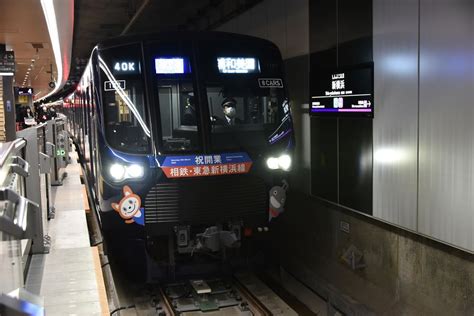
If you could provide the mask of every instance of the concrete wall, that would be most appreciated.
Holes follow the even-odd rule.
[[[297,147],[294,170],[291,175],[290,190],[286,212],[275,222],[272,231],[273,247],[283,268],[322,296],[330,300],[332,304],[348,314],[361,314],[372,310],[378,314],[397,315],[405,314],[412,315],[474,315],[474,260],[472,255],[398,228],[310,197],[310,121],[306,104],[309,94],[310,37],[309,30],[309,7],[322,12],[320,22],[327,15],[327,22],[331,23],[331,11],[335,9],[335,0],[266,0],[251,10],[222,26],[220,30],[259,36],[274,41],[281,49],[285,60],[292,112],[294,119]],[[351,244],[363,253],[366,267],[354,271],[340,258]],[[396,12],[403,13],[403,2],[392,1],[393,8],[387,7],[387,15]],[[332,49],[331,38],[319,38],[315,45],[323,49]],[[349,234],[340,230],[340,221],[350,223]],[[321,28],[327,27],[322,34],[331,34],[330,27],[321,22]],[[358,37],[346,33],[349,42],[357,41]],[[374,0],[374,6],[383,6],[386,0]],[[346,55],[348,61],[351,57],[349,50]],[[349,1],[338,0],[344,5]],[[374,28],[374,36],[379,31]]]
[[[287,211],[274,228],[273,236],[278,246],[280,262],[284,268],[323,297],[330,298],[334,305],[348,314],[355,314],[365,311],[364,307],[379,314],[398,315],[472,315],[474,311],[474,267],[472,255],[425,238],[346,210],[340,209],[310,198],[301,193],[293,192],[289,195]],[[346,249],[352,244],[363,253],[366,267],[355,271],[342,261],[341,257]],[[342,232],[339,227],[341,220],[350,224],[350,233]],[[348,306],[349,298],[341,302],[343,296],[348,296],[364,306]]]

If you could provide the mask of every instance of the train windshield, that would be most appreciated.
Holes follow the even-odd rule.
[[[267,140],[271,133],[275,131],[282,117],[282,106],[285,100],[284,95],[284,90],[279,88],[270,88],[262,89],[257,86],[254,79],[246,81],[241,78],[237,78],[234,80],[227,80],[224,82],[209,82],[206,86],[207,96],[210,115],[212,150],[217,151],[240,150],[251,151],[267,144]]]
[[[194,93],[193,75],[190,60],[190,52],[176,51],[174,47],[170,48],[163,43],[160,49],[164,54],[154,58],[154,71],[157,76],[158,88],[158,98],[160,107],[161,133],[162,133],[161,146],[162,150],[166,152],[179,152],[196,151],[200,149],[199,136],[199,108]]]
[[[286,96],[283,85],[281,56],[276,48],[261,42],[243,43],[235,43],[228,41],[213,40],[204,41],[193,47],[186,42],[166,41],[150,43],[149,50],[151,54],[151,70],[156,79],[155,98],[158,102],[161,134],[159,147],[161,152],[201,152],[205,147],[214,152],[236,151],[257,152],[270,143],[274,133],[280,136],[286,132],[279,129],[288,111]]]
[[[133,153],[145,153],[149,152],[150,142],[150,131],[146,117],[144,91],[144,83],[140,60],[141,52],[139,44],[121,46],[120,49],[115,48],[102,50],[98,57],[99,66],[101,70],[101,76],[102,82],[105,125],[105,133],[108,144],[112,147],[121,151]]]
[[[269,140],[282,122],[286,113],[284,109],[286,102],[285,89],[283,88],[282,67],[281,57],[275,47],[269,46],[263,42],[242,42],[237,44],[227,41],[215,41],[211,46],[206,43],[200,46],[201,58],[201,76],[204,80],[211,131],[211,150],[215,152],[241,150],[249,152],[257,152],[269,144]]]

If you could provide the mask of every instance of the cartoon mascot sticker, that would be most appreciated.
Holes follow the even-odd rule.
[[[270,221],[274,218],[278,217],[284,211],[284,207],[286,199],[286,190],[287,192],[289,185],[284,179],[281,186],[275,186],[270,189],[269,214],[269,221]]]
[[[135,223],[140,225],[144,225],[144,210],[141,206],[141,199],[138,195],[133,192],[129,186],[123,186],[123,193],[124,197],[120,201],[119,203],[112,203],[111,205],[114,210],[119,213],[119,214],[125,221],[125,223],[130,224]]]

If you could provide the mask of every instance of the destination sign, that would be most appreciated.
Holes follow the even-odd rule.
[[[218,69],[220,73],[230,73],[239,74],[256,73],[260,73],[260,69],[258,59],[249,57],[217,57],[217,63]]]
[[[187,58],[179,57],[174,57],[170,58],[164,57],[155,58],[155,74],[183,74],[191,72],[188,59]]]

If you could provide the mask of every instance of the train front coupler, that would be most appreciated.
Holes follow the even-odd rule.
[[[218,252],[226,248],[236,248],[240,246],[240,236],[234,231],[225,230],[218,226],[211,226],[206,228],[200,233],[196,233],[194,237],[191,239],[189,226],[181,226],[176,229],[176,240],[178,253],[183,254],[192,254],[199,251],[214,252],[212,253]]]

